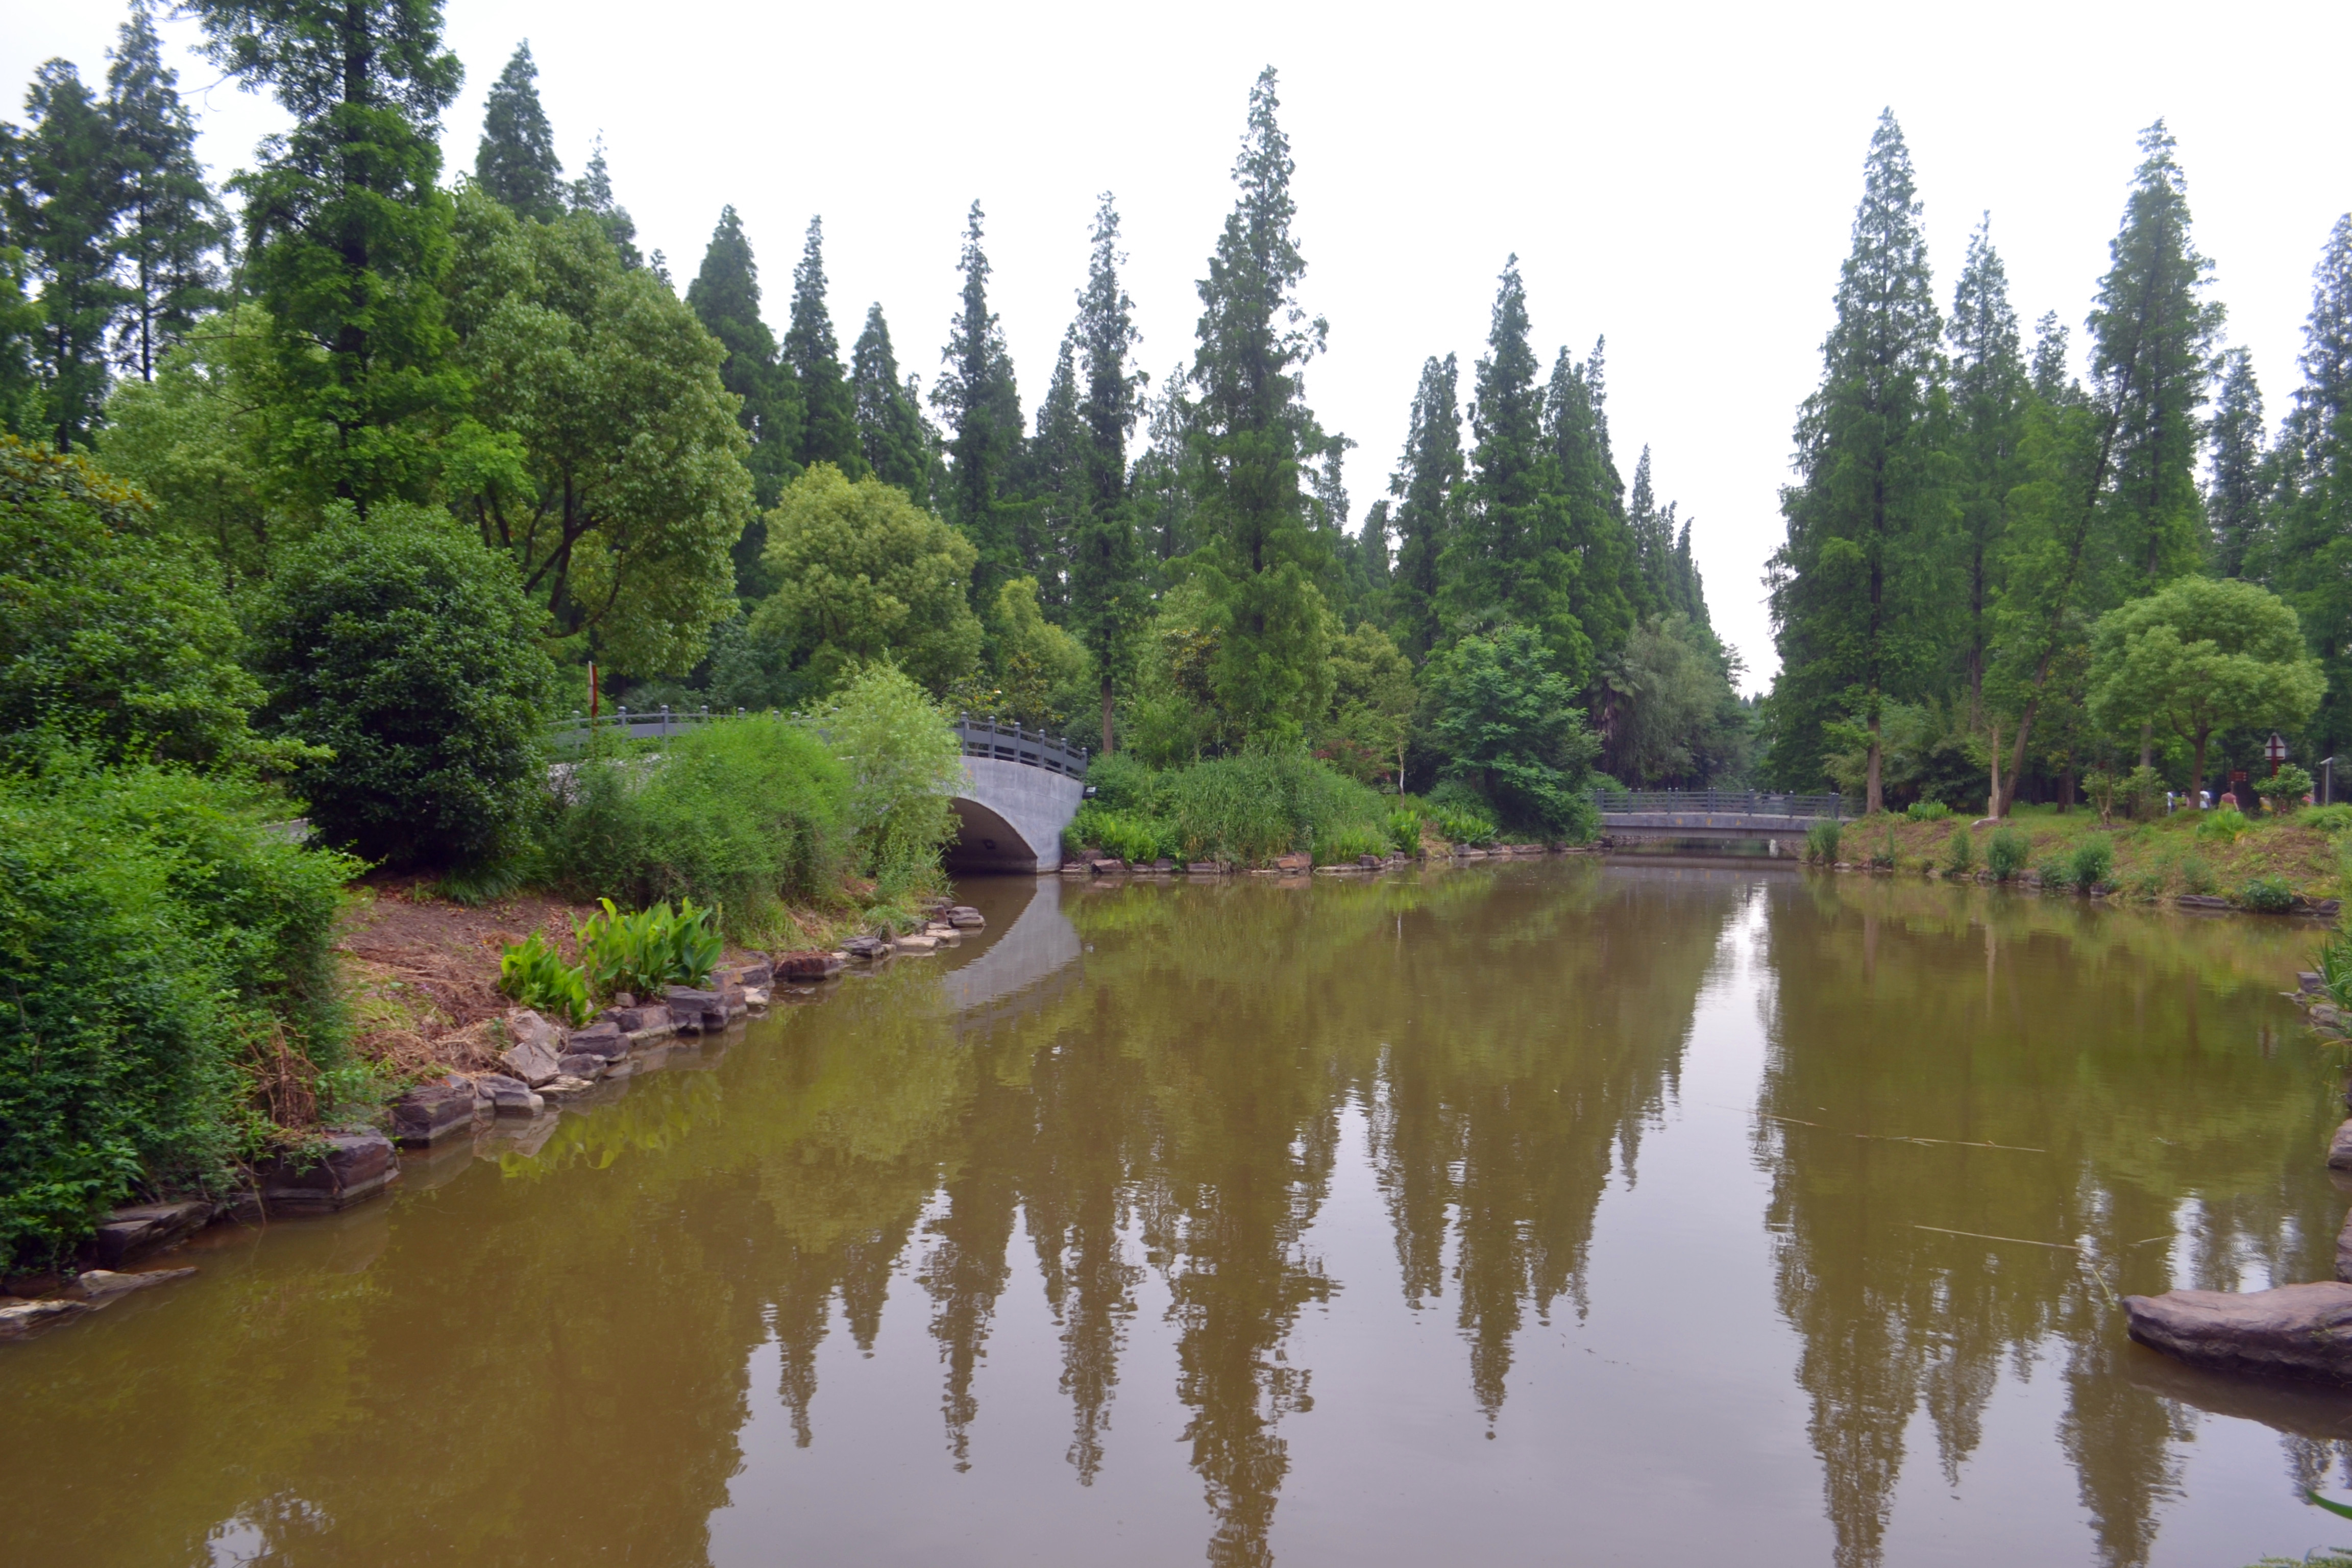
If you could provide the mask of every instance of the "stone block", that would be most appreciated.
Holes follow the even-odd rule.
[[[335,1213],[380,1194],[399,1178],[400,1171],[390,1138],[372,1130],[326,1134],[320,1148],[305,1155],[283,1157],[265,1163],[257,1173],[262,1204],[271,1213]]]
[[[563,1048],[563,1031],[535,1012],[525,1008],[510,1012],[505,1020],[508,1036],[514,1043],[498,1058],[502,1068],[532,1087],[554,1078],[560,1070],[559,1063]]]
[[[949,910],[944,916],[947,924],[961,930],[980,929],[985,925],[985,920],[976,909],[967,906],[958,906]],[[1155,869],[1167,869],[1167,863],[1156,865]]]
[[[672,1029],[680,1034],[719,1031],[724,1028],[728,1017],[726,998],[719,991],[675,986],[666,989],[664,998]]]
[[[778,982],[803,984],[824,980],[839,973],[845,966],[835,953],[821,951],[803,951],[778,955],[774,963],[775,977]],[[858,938],[855,942],[871,942],[871,938]]]
[[[41,1300],[0,1302],[0,1340],[13,1339],[92,1310],[90,1302],[67,1299],[52,1299]]]
[[[215,1205],[200,1199],[179,1202],[134,1205],[116,1209],[82,1247],[79,1255],[84,1268],[116,1268],[130,1259],[179,1241],[201,1228],[212,1218]]]
[[[2294,1373],[2352,1381],[2352,1282],[2318,1282],[2284,1286],[2251,1293],[2176,1289],[2155,1297],[2127,1296],[2124,1300],[2131,1339],[2197,1364],[2239,1373]]]
[[[487,1102],[494,1115],[500,1117],[529,1117],[536,1114],[541,1107],[541,1098],[520,1080],[500,1075],[486,1075],[475,1080],[477,1098]]]
[[[939,945],[938,939],[928,935],[913,934],[897,938],[893,944],[895,950],[902,952],[921,954],[933,952]]]
[[[1274,862],[1274,868],[1279,871],[1295,872],[1310,870],[1312,864],[1311,855],[1302,852],[1292,852],[1276,857]]]
[[[131,1272],[95,1269],[84,1271],[67,1288],[65,1293],[68,1298],[93,1302],[107,1301],[131,1292],[191,1277],[198,1271],[194,1266]]]
[[[763,955],[755,955],[740,967],[738,980],[748,990],[772,986],[774,980],[774,968],[772,960]]]
[[[608,1058],[588,1053],[570,1053],[560,1059],[562,1074],[557,1082],[561,1082],[563,1078],[573,1078],[587,1082],[592,1082],[603,1077],[608,1068]]]
[[[1227,868],[1220,862],[1194,862],[1186,864],[1185,868],[1189,875],[1222,875]]]
[[[628,1034],[608,1016],[584,1028],[573,1031],[565,1043],[564,1058],[578,1055],[590,1055],[608,1059],[625,1055],[629,1047]],[[646,1010],[631,1009],[632,1014]],[[666,1012],[662,1021],[667,1022]]]
[[[476,1095],[470,1083],[443,1083],[421,1086],[408,1091],[390,1107],[391,1136],[402,1148],[425,1148],[472,1128]]]
[[[882,956],[889,951],[889,942],[885,939],[868,934],[851,937],[843,942],[842,951],[855,958],[869,960]]]

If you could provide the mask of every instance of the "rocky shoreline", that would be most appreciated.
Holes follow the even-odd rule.
[[[530,1009],[512,1008],[496,1025],[504,1045],[495,1072],[453,1072],[410,1089],[387,1107],[383,1126],[351,1126],[324,1132],[298,1152],[256,1163],[243,1184],[221,1199],[196,1197],[118,1207],[78,1250],[73,1270],[0,1279],[0,1341],[24,1338],[89,1314],[135,1291],[194,1276],[194,1267],[129,1268],[134,1261],[155,1259],[211,1226],[333,1215],[388,1194],[403,1181],[402,1153],[431,1155],[467,1141],[534,1153],[552,1136],[562,1111],[604,1086],[670,1066],[702,1065],[703,1050],[775,1004],[779,991],[796,998],[819,997],[824,982],[898,958],[932,953],[984,927],[984,918],[973,908],[937,900],[921,932],[852,937],[836,948],[750,956],[715,970],[708,988],[670,987],[658,999],[622,996],[580,1028],[567,1028]]]

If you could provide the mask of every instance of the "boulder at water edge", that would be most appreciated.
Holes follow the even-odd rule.
[[[2352,1121],[2346,1121],[2336,1131],[2332,1138],[2326,1163],[2330,1169],[2352,1172]]]
[[[416,1087],[407,1091],[389,1108],[393,1140],[403,1148],[429,1148],[438,1142],[471,1131],[475,1111],[475,1090],[463,1079]]]
[[[518,1008],[508,1015],[505,1022],[507,1033],[516,1043],[499,1056],[499,1062],[510,1073],[533,1088],[558,1076],[563,1042],[562,1030],[533,1010]]]
[[[2176,1290],[2153,1297],[2131,1296],[2124,1300],[2131,1339],[2198,1364],[2235,1372],[2317,1374],[2352,1382],[2352,1283],[2321,1282],[2284,1286],[2256,1292]]]

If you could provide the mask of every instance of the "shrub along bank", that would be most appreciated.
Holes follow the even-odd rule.
[[[1258,865],[1292,851],[1311,851],[1318,864],[1351,861],[1362,854],[1386,854],[1393,847],[1392,800],[1303,754],[1252,752],[1161,772],[1122,753],[1097,760],[1088,773],[1094,793],[1064,835],[1068,848],[1097,847],[1124,859]]]

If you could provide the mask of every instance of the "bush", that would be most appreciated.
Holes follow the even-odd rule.
[[[2016,827],[2004,826],[1993,833],[1987,846],[1986,863],[1996,881],[2007,882],[2015,879],[2024,870],[2030,858],[2031,845],[2027,835]]]
[[[2113,867],[2113,847],[2105,838],[2094,836],[2080,840],[2074,847],[2068,863],[2069,879],[2073,886],[2085,892],[2110,882]]]
[[[551,884],[577,899],[612,898],[633,908],[688,897],[718,908],[727,931],[748,942],[776,926],[782,902],[820,902],[835,895],[849,855],[850,777],[848,770],[808,728],[763,717],[716,721],[671,739],[658,760],[592,756],[573,770],[566,804],[553,821],[542,856],[542,868]]]
[[[674,911],[665,901],[631,915],[622,915],[610,900],[602,900],[603,914],[591,916],[575,931],[586,984],[595,996],[606,999],[622,991],[642,996],[657,995],[669,985],[705,986],[725,949],[711,911],[683,900]]]
[[[2315,950],[2315,963],[2329,997],[2340,1007],[2352,1007],[2352,933],[2339,927]]]
[[[1149,813],[1156,808],[1160,774],[1130,752],[1123,751],[1092,761],[1085,781],[1093,793],[1089,803],[1115,811]]]
[[[1408,808],[1391,812],[1390,816],[1390,844],[1392,852],[1416,858],[1421,851],[1422,817],[1419,811]]]
[[[7,983],[0,991],[0,1268],[62,1257],[114,1203],[222,1183],[231,1160],[257,1150],[270,1123],[300,1127],[345,1097],[353,1077],[329,947],[341,885],[358,868],[343,856],[303,848],[268,825],[283,807],[243,786],[146,765],[100,773],[80,757],[52,755],[37,772],[0,776],[0,940]]]
[[[941,879],[940,854],[958,826],[949,798],[964,775],[961,744],[946,713],[912,679],[888,665],[877,665],[861,671],[842,691],[838,703],[824,718],[829,743],[850,773],[850,816],[859,872],[875,879],[879,899],[894,903],[939,886]]]
[[[1972,835],[1969,827],[1964,825],[1955,827],[1947,843],[1943,868],[1948,876],[1964,877],[1973,872],[1974,847]]]
[[[378,507],[363,521],[346,511],[286,560],[260,608],[253,657],[268,691],[267,716],[278,733],[332,752],[298,774],[314,827],[330,842],[388,865],[470,865],[496,860],[523,847],[544,788],[539,739],[553,671],[539,634],[541,614],[526,600],[510,560],[488,551],[440,511],[394,505]]]
[[[2232,842],[2248,830],[2252,825],[2237,808],[2225,806],[2204,814],[2196,829],[2197,838],[2208,842]]]
[[[541,933],[534,931],[520,943],[506,943],[500,961],[499,990],[523,1006],[549,1014],[568,1024],[584,1024],[592,1012],[583,966],[568,964]]]
[[[1350,865],[1358,863],[1367,855],[1385,857],[1390,847],[1391,836],[1386,827],[1350,823],[1334,827],[1318,829],[1315,836],[1313,860],[1319,865]]]
[[[2273,812],[2283,815],[2291,815],[2301,808],[2305,799],[2314,790],[2314,780],[2306,771],[2292,763],[2281,764],[2275,773],[2257,784],[2256,792]]]
[[[2136,821],[2151,821],[2162,814],[2167,790],[2161,775],[2151,766],[2138,765],[2116,785],[2115,791],[2116,799]]]
[[[1806,834],[1804,858],[1811,862],[1826,865],[1837,862],[1843,834],[1842,823],[1834,819],[1819,819],[1810,825]]]
[[[2285,879],[2276,876],[2264,876],[2252,879],[2242,885],[2236,901],[2246,909],[2259,912],[2284,913],[2292,909],[2294,902],[2294,888]]]
[[[2332,803],[2328,805],[2312,807],[2302,814],[2301,820],[2305,826],[2333,836],[2352,828],[2352,804]]]
[[[2182,857],[2178,868],[2183,892],[2193,895],[2209,896],[2215,892],[2216,881],[2210,868],[2200,857],[2192,854]]]
[[[1132,863],[1146,864],[1163,858],[1172,858],[1178,847],[1171,824],[1139,811],[1124,811],[1105,806],[1097,800],[1085,801],[1064,837],[1066,849],[1074,851],[1089,847],[1098,847],[1111,855]]]
[[[1945,820],[1952,815],[1950,808],[1940,801],[1922,800],[1911,803],[1905,815],[1908,820],[1916,822],[1932,822]]]
[[[58,455],[0,435],[0,735],[58,729],[110,758],[136,755],[194,763],[241,758],[255,748],[246,715],[262,698],[261,689],[239,662],[242,636],[213,574],[182,542],[161,532],[147,500],[76,455]]]

